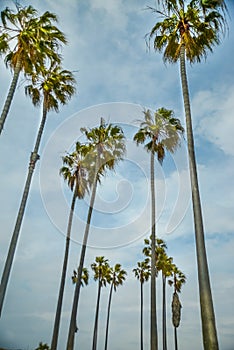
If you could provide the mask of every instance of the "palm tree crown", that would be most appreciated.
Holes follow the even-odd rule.
[[[139,281],[142,284],[148,281],[150,277],[150,269],[149,258],[147,258],[143,261],[139,262],[137,262],[137,267],[133,269],[134,274],[135,276]]]
[[[60,62],[60,57],[57,52],[60,47],[61,43],[66,44],[66,40],[65,36],[54,24],[57,20],[57,16],[54,14],[47,11],[39,17],[37,10],[31,6],[23,7],[16,5],[16,12],[7,7],[1,14],[2,22],[0,40],[0,54],[6,54],[5,61],[7,65],[14,69],[19,61],[21,68],[26,74],[31,72],[33,67],[35,66],[39,67],[40,65],[45,63],[46,57]]]
[[[36,106],[40,105],[42,98],[46,112],[53,110],[58,113],[59,109],[59,102],[64,106],[76,91],[75,86],[76,81],[71,71],[61,69],[63,68],[53,60],[49,68],[44,67],[40,67],[40,71],[32,73],[32,83],[24,88],[27,96],[31,97],[33,104]]]
[[[64,164],[60,170],[60,173],[63,177],[65,181],[67,181],[69,187],[70,187],[71,191],[75,191],[76,197],[80,199],[84,198],[85,194],[89,192],[89,184],[90,186],[89,180],[88,171],[85,160],[86,160],[86,156],[89,151],[89,147],[77,141],[75,146],[75,150],[70,154],[68,154],[62,158]]]
[[[158,161],[161,163],[163,162],[165,155],[165,150],[173,153],[176,150],[180,143],[180,136],[184,130],[180,123],[179,119],[175,118],[172,110],[168,110],[164,108],[159,108],[152,116],[151,110],[144,111],[144,120],[140,124],[140,128],[134,137],[134,141],[138,144],[145,143],[145,148],[148,152],[152,152],[153,154],[157,154]]]
[[[186,54],[186,58],[192,63],[196,61],[200,62],[201,59],[207,57],[207,51],[212,51],[212,47],[220,43],[220,32],[217,28],[221,28],[223,33],[225,32],[226,24],[225,16],[223,15],[214,8],[209,7],[209,11],[204,13],[200,9],[201,3],[196,0],[192,0],[186,7],[185,0],[174,0],[170,1],[167,1],[167,7],[164,3],[163,10],[150,8],[164,19],[162,22],[157,22],[148,35],[150,40],[154,37],[154,48],[156,51],[163,52],[164,61],[172,62],[177,62],[180,56],[181,47],[184,46]],[[223,9],[225,6],[224,1],[223,3]]]
[[[125,141],[125,137],[122,129],[119,125],[106,124],[105,120],[101,117],[100,125],[91,129],[85,128],[81,128],[81,130],[85,135],[88,141],[90,142],[91,150],[89,154],[91,160],[96,158],[96,164],[97,168],[94,176],[98,176],[98,174],[102,174],[105,169],[113,170],[117,162],[122,159],[126,149],[124,139]]]

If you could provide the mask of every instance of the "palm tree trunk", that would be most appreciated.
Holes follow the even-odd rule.
[[[141,314],[141,327],[140,325],[141,329],[141,350],[143,350],[143,283],[141,283],[141,307],[140,305],[141,311],[140,310]]]
[[[175,350],[178,350],[178,346],[177,333],[177,329],[178,328],[174,327],[174,336]]]
[[[199,189],[194,144],[191,115],[189,94],[186,70],[185,57],[185,49],[182,45],[180,55],[180,68],[182,88],[186,121],[188,154],[189,158],[190,176],[192,195],[193,209],[195,230],[196,248],[198,272],[199,290],[200,298],[201,318],[202,322],[203,342],[205,350],[218,350],[218,342],[215,321],[215,317],[212,298],[209,275],[205,244],[203,224],[201,202],[200,200]]]
[[[163,350],[167,350],[167,338],[166,321],[166,278],[163,273],[162,276],[162,285],[163,301],[162,318],[162,322],[163,340]]]
[[[8,93],[4,106],[2,112],[0,119],[0,135],[2,131],[3,130],[5,121],[7,117],[9,111],[13,98],[16,88],[20,73],[21,69],[21,61],[19,58],[18,60],[15,67],[13,76],[12,80]]]
[[[29,193],[32,178],[36,162],[39,158],[38,152],[41,139],[45,125],[47,114],[47,110],[46,105],[44,100],[43,107],[43,111],[42,118],[38,132],[33,152],[31,153],[27,177],[22,197],[17,217],[12,237],[7,257],[2,276],[0,288],[0,318],[1,315],[4,299],[11,270],[13,262],[15,252],[21,227],[22,222],[24,215],[27,200]]]
[[[152,150],[151,155],[151,164],[150,168],[151,174],[151,194],[152,222],[151,245],[152,243],[151,252],[151,307],[151,350],[158,350],[157,324],[156,303],[156,254],[155,250],[156,244],[156,212],[155,193],[155,189],[154,166],[154,153]]]
[[[96,306],[95,321],[94,325],[93,340],[92,350],[96,350],[97,346],[97,341],[98,325],[99,309],[100,302],[101,288],[101,283],[99,280],[98,291],[97,302]]]
[[[97,186],[98,179],[96,174],[92,192],[91,196],[89,209],[87,218],[87,222],[84,235],[82,247],[78,269],[77,281],[74,294],[72,310],[69,329],[68,336],[67,345],[66,350],[73,350],[74,348],[74,338],[75,334],[77,331],[76,319],[77,315],[77,311],[80,293],[81,281],[82,271],[84,264],[85,255],[89,232],[90,225],[93,209],[96,194]]]
[[[51,346],[51,350],[56,350],[57,348],[57,344],[58,340],[59,330],[61,315],[62,305],[64,292],[66,275],[67,271],[68,258],[69,254],[70,240],[71,230],[73,217],[75,206],[77,195],[76,196],[76,191],[74,191],[71,205],[68,223],[66,241],[65,251],[63,265],[61,279],[59,293],[55,319],[53,332]]]
[[[109,296],[108,306],[107,315],[106,330],[105,342],[105,346],[104,349],[107,350],[108,336],[109,326],[110,312],[111,304],[113,289],[113,282],[111,285]]]

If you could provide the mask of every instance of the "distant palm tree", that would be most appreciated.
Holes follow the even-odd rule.
[[[151,269],[149,262],[150,260],[151,259],[147,258],[145,260],[141,262],[137,262],[137,268],[134,268],[133,271],[135,275],[135,277],[139,280],[141,289],[139,290],[141,291],[140,294],[140,311],[141,317],[140,315],[141,323],[141,327],[140,325],[141,333],[140,331],[141,346],[141,350],[143,350],[144,339],[143,334],[143,306],[144,302],[143,295],[143,284],[149,280],[151,272],[150,273]]]
[[[215,321],[215,317],[212,298],[208,266],[206,253],[202,212],[197,171],[192,121],[189,93],[186,68],[186,59],[191,63],[200,62],[202,58],[206,58],[208,50],[212,52],[214,46],[220,43],[220,34],[225,33],[226,23],[225,14],[226,6],[224,1],[217,1],[191,0],[189,4],[184,0],[161,0],[162,8],[151,9],[163,20],[157,22],[149,34],[149,40],[153,38],[155,51],[163,52],[163,61],[173,63],[180,61],[180,73],[186,122],[187,136],[187,142],[189,161],[191,186],[194,218],[197,258],[199,286],[203,341],[205,350],[218,350],[218,342]]]
[[[41,100],[43,100],[43,107],[41,123],[39,127],[33,152],[31,154],[27,177],[19,209],[12,237],[6,262],[4,268],[0,288],[0,316],[1,313],[7,286],[15,252],[27,201],[33,174],[36,163],[39,158],[38,152],[48,112],[52,110],[59,112],[59,103],[65,105],[75,92],[75,80],[71,72],[66,70],[62,70],[57,64],[53,63],[49,69],[42,69],[39,76],[35,73],[32,84],[26,87],[26,94],[30,96],[34,105],[36,106],[40,104]]]
[[[119,263],[115,264],[114,268],[111,267],[109,271],[109,276],[108,283],[110,283],[110,290],[108,303],[107,316],[106,329],[105,344],[104,349],[107,350],[108,339],[109,325],[110,314],[112,298],[113,290],[116,292],[118,286],[122,285],[126,277],[127,273],[125,270],[121,269],[121,264],[117,264]]]
[[[156,277],[158,276],[158,272],[160,271],[162,267],[161,262],[162,264],[162,257],[166,254],[165,250],[167,249],[167,246],[164,240],[159,238],[156,238],[155,256],[156,262]],[[165,299],[166,301],[164,279],[163,277],[163,309],[162,307],[163,313],[162,321],[163,327],[162,326],[163,332],[163,350],[165,350],[167,346],[166,335],[166,308]],[[152,255],[151,252],[152,245],[151,240],[151,236],[150,239],[144,239],[145,246],[144,247],[142,251],[144,255],[151,258]]]
[[[92,350],[96,350],[97,346],[98,325],[99,314],[99,310],[101,293],[101,288],[107,284],[108,283],[110,283],[110,267],[108,261],[108,259],[105,259],[104,256],[100,256],[95,258],[95,262],[91,264],[91,267],[94,272],[94,280],[99,282],[98,283],[98,290],[96,307],[95,318],[94,328],[93,337],[93,341]]]
[[[173,297],[172,302],[172,321],[174,328],[174,332],[175,350],[179,350],[178,349],[177,328],[179,327],[181,316],[181,310],[182,306],[179,297],[178,293],[182,292],[181,291],[182,286],[186,281],[186,276],[179,270],[175,264],[173,264],[173,280],[168,280],[169,285],[173,285],[174,287]]]
[[[40,342],[39,345],[35,350],[50,350],[50,349],[47,343],[44,343]]]
[[[89,273],[88,269],[84,267],[82,270],[81,281],[81,286],[88,285],[89,277]],[[72,281],[74,284],[78,282],[77,274],[78,276],[78,274],[76,270],[74,270],[73,273],[72,277]]]
[[[77,198],[80,199],[84,198],[85,194],[89,192],[89,185],[87,169],[85,165],[85,157],[88,151],[88,147],[80,142],[76,142],[75,151],[63,157],[64,166],[60,169],[60,173],[64,178],[67,182],[73,194],[67,228],[66,242],[62,272],[59,292],[56,311],[51,346],[51,350],[56,350],[59,332],[59,328],[61,316],[62,305],[68,261],[70,242],[71,229],[72,225],[74,211]]]
[[[107,169],[113,170],[118,161],[122,160],[125,152],[125,138],[122,129],[118,125],[106,124],[103,118],[102,118],[99,126],[92,129],[82,128],[81,130],[87,138],[91,147],[89,154],[91,164],[95,163],[95,171],[93,175],[92,190],[89,208],[87,216],[87,220],[81,251],[78,272],[78,281],[76,285],[74,296],[67,342],[67,350],[74,350],[74,338],[76,330],[76,325],[77,309],[79,300],[81,275],[84,262],[92,214],[96,195],[97,185],[100,180],[100,176],[104,174]]]
[[[156,155],[160,164],[162,164],[165,156],[165,152],[168,151],[172,153],[177,149],[180,144],[180,137],[184,130],[180,123],[180,121],[174,117],[172,110],[168,110],[162,107],[152,114],[149,110],[144,111],[144,120],[140,122],[140,127],[133,140],[138,144],[144,144],[146,151],[150,153],[150,166],[151,200],[151,244],[152,242],[151,250],[152,254],[151,259],[151,332],[150,330],[151,338],[151,350],[158,350],[157,322],[156,309],[156,258],[155,253],[156,231],[156,209],[155,186],[155,173],[154,166],[155,168],[154,160]]]
[[[171,276],[173,272],[174,263],[173,265],[172,261],[173,261],[172,257],[168,257],[166,253],[167,252],[162,252],[158,255],[157,264],[156,262],[158,272],[161,271],[162,275],[162,295],[163,299],[162,308],[162,328],[163,334],[162,332],[163,340],[163,350],[167,350],[167,330],[166,323],[167,325],[166,318],[166,282],[167,278]]]
[[[45,62],[48,58],[60,62],[60,57],[58,53],[58,50],[61,43],[66,44],[66,39],[64,35],[54,24],[57,20],[57,16],[54,14],[47,11],[42,15],[38,17],[38,12],[32,6],[22,7],[16,3],[16,12],[8,8],[1,12],[2,25],[0,27],[0,55],[5,55],[5,62],[13,71],[13,78],[10,87],[2,112],[0,119],[0,135],[3,129],[5,121],[7,117],[17,84],[19,78],[20,72],[24,72],[25,76],[30,76],[35,69],[37,70],[42,66],[44,66]]]

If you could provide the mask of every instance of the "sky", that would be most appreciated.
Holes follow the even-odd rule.
[[[114,295],[111,313],[109,346],[111,350],[127,349],[132,350],[140,347],[140,286],[131,270],[144,258],[142,251],[145,238],[149,237],[150,209],[149,168],[149,156],[142,147],[138,147],[131,141],[146,108],[155,110],[161,107],[172,109],[183,125],[185,124],[178,64],[171,65],[163,63],[161,55],[146,47],[145,36],[154,25],[156,18],[146,7],[155,5],[155,1],[93,0],[56,0],[31,1],[23,0],[22,5],[32,5],[41,13],[48,10],[58,15],[58,25],[68,38],[68,45],[63,49],[64,67],[74,72],[77,82],[77,92],[67,106],[61,107],[59,113],[49,113],[40,149],[40,160],[36,166],[0,322],[0,347],[11,349],[34,350],[40,342],[51,344],[51,339],[64,251],[67,222],[72,195],[59,174],[63,155],[72,150],[76,140],[83,140],[80,130],[83,126],[91,128],[97,125],[102,117],[108,122],[120,125],[125,132],[127,151],[124,161],[118,164],[114,173],[107,173],[98,189],[91,226],[85,263],[90,271],[90,284],[82,289],[78,312],[78,332],[75,339],[75,349],[90,349],[92,342],[97,289],[90,267],[96,256],[105,256],[111,265],[120,263],[127,272],[127,279]],[[206,244],[219,344],[221,350],[232,350],[234,346],[233,287],[234,218],[233,214],[234,192],[233,188],[234,154],[233,131],[234,127],[233,40],[233,20],[229,18],[229,32],[218,47],[200,64],[188,65],[189,86],[204,223]],[[180,148],[175,154],[166,156],[163,166],[156,164],[157,212],[157,235],[166,241],[168,254],[188,279],[181,292],[182,318],[178,333],[179,350],[202,350],[202,342],[194,232],[185,136]],[[0,208],[1,231],[0,236],[0,274],[4,265],[22,193],[30,155],[33,147],[41,113],[24,94],[25,78],[21,76],[4,130],[0,138]],[[72,271],[77,268],[89,200],[87,195],[84,200],[77,203],[72,230],[72,238],[63,307],[58,350],[65,350],[74,289],[71,279]],[[108,287],[102,291],[98,339],[98,348],[103,347],[107,305]],[[150,283],[144,285],[144,339],[145,349],[149,349],[149,309]],[[12,76],[1,59],[0,63],[1,87],[0,101],[3,105]],[[172,289],[167,287],[167,314],[168,348],[172,349],[174,345],[171,317],[171,306]],[[161,348],[161,281],[159,276],[157,280],[157,288],[159,343]],[[13,1],[1,0],[0,9],[13,6]],[[234,11],[233,2],[228,0],[229,10],[232,19]]]

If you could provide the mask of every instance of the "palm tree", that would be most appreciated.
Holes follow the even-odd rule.
[[[174,332],[175,350],[178,350],[177,329],[179,327],[181,316],[181,310],[182,306],[179,297],[178,293],[182,292],[181,291],[182,286],[186,281],[186,276],[179,270],[175,264],[173,264],[173,280],[168,280],[169,285],[173,285],[174,287],[173,297],[172,302],[172,321],[174,328]]]
[[[74,346],[74,338],[76,330],[76,322],[78,302],[79,302],[80,288],[81,274],[84,262],[91,220],[95,199],[98,182],[100,180],[100,176],[104,174],[106,169],[114,170],[116,163],[122,159],[125,152],[125,138],[122,129],[118,125],[106,124],[103,118],[101,118],[100,126],[90,129],[82,128],[81,130],[87,138],[90,144],[91,149],[88,155],[90,158],[91,165],[95,159],[95,171],[93,175],[92,190],[89,208],[87,216],[87,220],[81,251],[78,272],[78,281],[76,285],[74,296],[67,343],[67,350],[73,350]]]
[[[140,302],[141,308],[140,306],[141,318],[141,325],[140,327],[141,331],[140,335],[141,343],[141,350],[143,350],[143,284],[149,280],[151,272],[150,273],[151,268],[149,262],[149,260],[151,259],[147,258],[145,260],[141,262],[137,262],[137,268],[134,268],[133,271],[135,275],[135,276],[140,282],[140,288],[141,286],[140,293]]]
[[[44,343],[40,342],[39,345],[35,350],[50,350],[50,349],[47,343]]]
[[[59,332],[59,327],[60,323],[62,306],[65,283],[67,268],[69,252],[70,244],[70,240],[71,230],[76,201],[78,197],[78,199],[83,199],[85,195],[89,190],[88,178],[87,169],[85,165],[85,157],[88,151],[88,147],[84,145],[79,142],[76,142],[75,151],[70,154],[63,157],[64,166],[60,169],[60,173],[64,178],[73,193],[70,211],[67,228],[66,242],[65,249],[62,272],[61,277],[60,286],[58,298],[55,318],[52,339],[51,346],[51,350],[56,350]]]
[[[7,286],[11,269],[16,248],[22,222],[25,210],[33,174],[36,163],[39,158],[38,152],[48,112],[52,110],[59,112],[59,103],[65,105],[75,92],[75,80],[71,72],[66,70],[62,70],[57,64],[53,63],[49,69],[42,69],[40,76],[37,75],[33,76],[33,80],[32,84],[26,87],[26,95],[29,95],[32,99],[33,104],[36,106],[40,104],[41,100],[43,100],[43,107],[41,123],[39,127],[33,152],[31,153],[27,177],[18,213],[11,241],[6,262],[4,268],[0,288],[0,316],[1,313]]]
[[[93,337],[93,341],[92,350],[96,350],[97,346],[98,323],[99,314],[99,310],[101,293],[101,288],[107,284],[105,283],[110,283],[110,267],[108,261],[108,259],[105,259],[104,256],[100,256],[95,258],[95,262],[91,264],[91,267],[94,272],[94,280],[99,282],[98,283],[98,290],[96,307],[95,318],[94,328]]]
[[[180,134],[183,133],[183,129],[178,119],[174,118],[173,111],[164,108],[160,108],[152,115],[150,110],[144,111],[144,119],[140,124],[140,128],[134,137],[134,141],[138,144],[145,144],[146,151],[150,153],[150,172],[151,194],[151,238],[152,242],[151,273],[151,332],[150,330],[151,338],[151,350],[158,350],[157,324],[156,309],[156,262],[155,251],[156,229],[156,212],[155,189],[154,163],[155,155],[156,153],[158,161],[162,164],[165,156],[165,151],[174,152],[180,143]]]
[[[162,328],[163,334],[162,332],[163,342],[163,350],[167,350],[167,338],[166,323],[167,325],[166,318],[166,279],[172,275],[173,271],[173,266],[174,266],[172,262],[173,261],[172,257],[168,257],[165,251],[159,254],[156,265],[157,269],[157,271],[161,271],[162,275],[162,294],[163,298],[162,307]]]
[[[195,230],[197,261],[201,314],[203,338],[204,350],[218,350],[218,343],[210,282],[205,243],[201,202],[200,197],[196,161],[190,102],[186,68],[186,59],[191,63],[200,62],[202,58],[206,58],[208,51],[213,51],[213,46],[220,43],[220,33],[223,34],[226,27],[225,15],[218,11],[219,7],[218,5],[214,8],[210,7],[206,7],[205,13],[201,5],[206,2],[200,0],[192,0],[186,7],[185,0],[170,0],[163,2],[163,9],[153,9],[164,20],[155,24],[149,35],[149,39],[154,38],[154,47],[156,51],[163,52],[163,58],[165,62],[175,62],[180,61],[180,73],[186,122],[189,163]],[[224,1],[220,1],[220,5],[224,12],[226,7]],[[211,0],[207,2],[211,4]]]
[[[43,66],[47,58],[60,62],[60,58],[58,51],[61,43],[66,44],[66,39],[63,33],[53,24],[57,22],[57,16],[54,14],[47,11],[43,15],[39,16],[37,11],[32,6],[22,7],[20,5],[16,5],[16,12],[8,8],[1,12],[2,25],[0,27],[1,31],[0,40],[0,55],[6,54],[5,59],[6,65],[12,69],[13,73],[13,77],[0,119],[0,135],[3,129],[5,121],[7,117],[17,84],[19,78],[20,72],[24,72],[25,76],[30,76],[36,67],[36,71],[41,66]]]
[[[167,255],[166,254],[165,250],[167,249],[167,246],[164,240],[159,238],[156,238],[155,256],[156,262],[156,277],[158,276],[158,272],[162,269],[163,257]],[[162,320],[163,340],[163,348],[164,350],[167,348],[166,331],[166,297],[165,282],[163,274],[162,273],[163,279],[163,301],[162,316],[163,314]],[[152,243],[151,240],[151,236],[150,239],[144,239],[145,247],[144,245],[143,251],[144,255],[151,258],[151,247]]]
[[[81,281],[81,286],[83,287],[84,285],[88,285],[89,277],[89,273],[88,269],[84,267],[82,270]],[[75,269],[73,272],[72,281],[74,284],[77,283],[78,280],[77,276],[77,272]]]
[[[121,269],[121,264],[117,264],[119,263],[115,264],[114,268],[110,268],[109,275],[109,281],[108,281],[111,285],[110,290],[108,303],[107,316],[106,329],[105,344],[104,349],[107,350],[108,339],[109,325],[110,313],[111,305],[113,290],[116,292],[118,286],[122,285],[126,277],[125,277],[127,273],[125,270]]]

